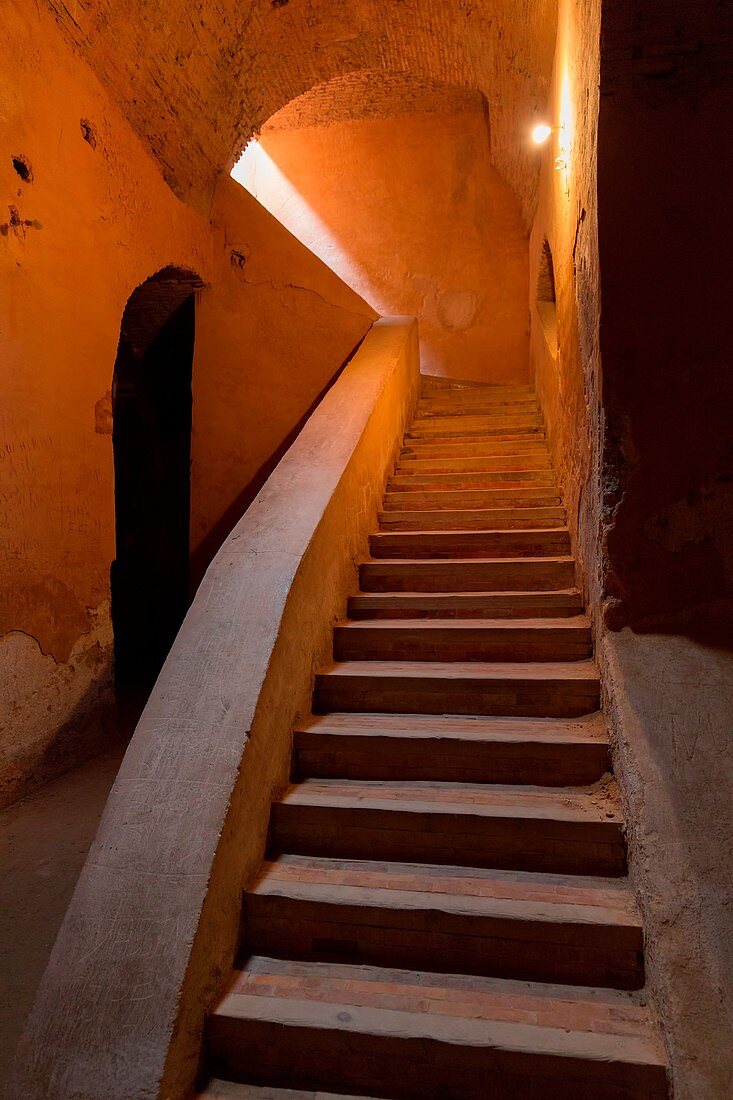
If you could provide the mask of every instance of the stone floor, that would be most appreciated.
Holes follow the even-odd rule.
[[[0,1085],[6,1080],[17,1043],[33,1003],[37,988],[80,872],[97,828],[99,819],[122,758],[124,748],[118,747],[50,783],[19,803],[0,811]]]

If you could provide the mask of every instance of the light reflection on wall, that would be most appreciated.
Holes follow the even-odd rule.
[[[491,157],[490,133],[484,108],[475,106],[457,111],[428,111],[293,127],[274,124],[249,145],[231,175],[281,223],[381,315],[415,315],[420,323],[422,369],[430,373],[497,382],[524,381],[528,372],[528,321],[525,302],[528,273],[527,239],[519,201],[496,170]]]
[[[331,226],[326,223],[268,153],[265,139],[250,141],[231,173],[232,178],[248,191],[302,243],[336,272],[349,285],[357,289],[378,312],[389,313],[389,304],[380,294],[378,288],[369,284],[366,270],[348,253]]]
[[[555,163],[557,170],[562,173],[564,190],[569,191],[569,177],[571,162],[574,125],[574,116],[570,75],[566,69],[563,73],[560,85],[557,142],[558,151]]]

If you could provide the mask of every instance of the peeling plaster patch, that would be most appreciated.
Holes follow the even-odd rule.
[[[67,662],[59,662],[50,654],[45,654],[35,638],[19,630],[0,636],[0,805],[7,805],[113,743],[118,735],[112,677],[113,641],[108,600],[92,611],[92,629],[77,640]]]
[[[80,128],[83,139],[92,149],[96,149],[97,141],[97,137],[95,129],[91,123],[86,119],[80,119]]]
[[[7,223],[0,224],[0,235],[7,237],[11,231],[17,236],[21,236],[25,239],[27,228],[33,228],[39,230],[42,228],[42,223],[36,219],[21,219],[18,209],[15,205],[10,204],[8,208],[10,213],[10,217]]]
[[[472,290],[454,290],[445,292],[438,298],[438,316],[441,323],[445,328],[455,331],[463,331],[471,327],[475,322],[479,308],[479,299],[477,293]]]
[[[18,176],[26,183],[33,183],[34,175],[30,162],[23,154],[19,154],[12,157],[12,161],[13,167]]]
[[[108,390],[95,404],[95,432],[100,435],[112,435],[113,419],[111,391]]]

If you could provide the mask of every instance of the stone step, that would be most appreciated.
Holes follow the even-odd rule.
[[[371,556],[375,559],[395,558],[402,559],[484,558],[551,558],[570,555],[570,538],[568,527],[525,530],[472,530],[380,532],[371,535],[369,541]]]
[[[457,662],[353,661],[337,662],[315,676],[314,713],[325,713],[330,711],[440,714],[462,714],[535,717],[577,717],[595,712],[600,704],[598,672],[592,660],[580,660],[571,662]]]
[[[596,1100],[667,1100],[666,1062],[651,1012],[636,993],[458,975],[444,975],[341,963],[297,962],[252,956],[235,978],[207,1024],[206,1043],[211,1065],[218,1077],[256,1080],[258,1084],[386,1096],[402,1100],[530,1100],[565,1100],[586,1097]]]
[[[382,506],[386,512],[414,510],[433,511],[444,510],[495,510],[510,508],[520,513],[526,508],[547,507],[557,507],[561,505],[560,494],[545,487],[530,485],[519,488],[485,490],[475,489],[451,490],[420,490],[410,489],[386,492]]]
[[[488,474],[498,472],[517,471],[538,472],[551,469],[551,460],[547,452],[497,456],[460,457],[454,456],[443,458],[419,458],[399,459],[395,466],[395,476],[406,474],[442,473],[457,474],[468,472],[482,472]]]
[[[416,416],[413,421],[407,434],[409,438],[437,433],[469,432],[480,433],[490,427],[515,428],[545,427],[539,409],[535,404],[530,407],[522,407],[516,411],[509,411],[501,406],[482,413],[475,413],[471,410],[462,411],[458,414],[434,416]]]
[[[566,786],[594,783],[610,768],[605,725],[599,715],[573,720],[512,718],[482,718],[446,715],[333,713],[313,718],[294,732],[294,774],[299,778],[397,779]]]
[[[400,456],[402,460],[424,458],[460,458],[525,454],[549,454],[546,441],[535,436],[521,437],[511,440],[490,440],[468,443],[463,440],[455,440],[451,442],[437,443],[432,440],[414,441],[401,449]]]
[[[391,510],[380,512],[378,518],[380,531],[403,531],[464,530],[473,529],[489,531],[498,530],[547,529],[553,527],[563,527],[566,522],[565,509],[559,506],[539,507],[451,510],[447,509],[425,510]]]
[[[505,618],[535,618],[579,615],[583,609],[581,594],[575,588],[553,592],[518,592],[514,591],[494,593],[468,592],[454,593],[448,592],[426,593],[417,592],[361,593],[351,596],[348,602],[348,615],[352,620],[427,618],[460,619]]]
[[[470,471],[459,473],[412,473],[408,472],[390,476],[387,482],[387,493],[394,491],[425,491],[498,490],[523,490],[527,488],[537,488],[550,489],[554,494],[559,492],[556,475],[551,469],[542,471],[496,471],[490,474],[480,471]]]
[[[291,1089],[268,1086],[260,1086],[213,1078],[204,1086],[202,1091],[195,1093],[197,1100],[379,1100],[379,1098],[350,1095],[338,1093],[297,1089]]]
[[[592,646],[590,620],[584,616],[555,619],[544,618],[534,619],[464,620],[422,619],[362,621],[347,621],[335,625],[333,652],[335,661],[466,661],[573,661],[591,656]]]
[[[460,426],[443,422],[434,422],[432,426],[425,427],[415,424],[406,432],[403,441],[403,446],[410,446],[417,442],[437,442],[444,443],[458,440],[480,443],[492,438],[497,439],[508,439],[536,437],[544,440],[546,436],[544,425],[537,419],[515,418],[516,423],[507,423],[499,419],[479,425],[464,423]]]
[[[626,860],[623,825],[616,789],[610,778],[606,786],[552,788],[421,781],[382,781],[310,779],[291,785],[271,811],[270,846],[271,854],[288,853],[359,859],[377,859],[570,874],[617,876],[625,874]]]
[[[451,379],[438,376],[422,375],[420,397],[421,401],[433,397],[449,400],[459,405],[464,401],[494,397],[536,395],[533,386],[528,383],[489,383],[470,380]]]
[[[425,419],[435,419],[443,417],[454,419],[458,416],[482,417],[486,416],[497,417],[518,415],[524,413],[539,414],[540,410],[536,397],[528,395],[524,396],[507,397],[501,400],[477,399],[471,402],[465,402],[458,406],[451,401],[431,399],[419,401],[413,423],[418,423]]]
[[[311,856],[285,855],[265,864],[244,897],[244,914],[248,952],[294,959],[315,959],[536,981],[635,989],[643,986],[642,933],[640,917],[627,881],[489,869],[365,860],[341,860]]]
[[[564,590],[575,586],[575,560],[570,556],[527,558],[447,559],[443,560],[387,559],[366,561],[359,565],[360,589],[364,592],[432,592],[441,593],[458,592],[545,591]]]

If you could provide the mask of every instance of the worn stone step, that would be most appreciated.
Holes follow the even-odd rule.
[[[551,461],[548,452],[530,452],[511,455],[464,457],[453,456],[442,458],[400,458],[395,465],[395,476],[406,473],[410,474],[439,473],[459,474],[466,472],[483,472],[490,475],[496,472],[519,471],[538,472],[551,469]]]
[[[568,527],[524,530],[473,530],[377,532],[371,535],[369,541],[371,555],[373,559],[396,558],[400,559],[516,558],[560,557],[570,554],[570,538]]]
[[[270,850],[273,854],[285,852],[341,858],[366,858],[571,874],[614,876],[625,874],[626,860],[622,817],[614,784],[560,788],[419,781],[382,781],[310,779],[291,785],[271,810]]]
[[[451,510],[447,509],[425,510],[391,510],[380,512],[378,518],[379,526],[382,531],[399,531],[466,530],[470,529],[491,531],[499,530],[546,529],[553,527],[564,527],[566,520],[565,509],[558,506],[540,507]]]
[[[481,442],[491,438],[508,439],[516,436],[546,438],[545,427],[539,418],[515,417],[510,420],[506,418],[484,419],[481,423],[467,422],[468,418],[459,417],[452,423],[444,419],[437,419],[428,426],[415,422],[405,434],[402,445],[411,445],[416,441],[448,442],[456,440],[463,440],[467,442]]]
[[[627,881],[477,868],[365,860],[345,860],[285,854],[266,864],[245,895],[244,912],[247,952],[288,958],[329,960],[442,972],[635,989],[643,985],[641,920]]]
[[[422,400],[418,403],[414,424],[427,419],[449,418],[454,419],[458,416],[475,417],[493,417],[512,416],[524,414],[539,414],[540,410],[536,397],[528,395],[498,400],[477,400],[457,406],[454,402],[443,400]]]
[[[443,619],[350,621],[335,624],[333,651],[335,661],[525,661],[569,661],[585,659],[591,655],[592,645],[590,622],[584,615],[573,618],[548,619],[450,620]]]
[[[236,973],[228,991],[207,1023],[206,1044],[212,1066],[219,1077],[247,1079],[263,1084],[387,1096],[401,1100],[505,1100],[566,1100],[570,1097],[592,1097],[596,1100],[667,1100],[666,1061],[650,1009],[641,1004],[638,993],[400,970],[340,963],[296,962],[254,956]]]
[[[596,712],[600,703],[598,672],[592,661],[581,660],[570,662],[455,662],[355,661],[337,662],[315,676],[314,713],[334,711],[440,714],[463,714],[538,717],[575,717]]]
[[[570,556],[527,558],[448,559],[442,560],[390,559],[372,560],[361,563],[359,567],[360,588],[364,592],[489,592],[512,591],[546,591],[567,589],[575,586],[575,560]]]
[[[377,593],[363,592],[350,597],[348,603],[348,617],[354,620],[416,618],[467,619],[500,618],[535,618],[579,615],[583,611],[582,597],[576,588],[552,592],[518,592],[514,591],[493,593],[471,592],[399,592]]]
[[[357,1097],[352,1094],[296,1089],[246,1084],[229,1080],[215,1078],[208,1081],[200,1092],[195,1093],[197,1100],[380,1100],[375,1097]]]
[[[447,510],[497,510],[509,508],[520,513],[528,508],[547,507],[557,507],[561,505],[560,493],[541,486],[527,485],[520,489],[515,488],[486,490],[476,489],[450,490],[426,490],[406,489],[399,491],[389,491],[384,495],[383,508],[386,512],[416,510],[430,511]]]
[[[496,471],[490,474],[480,471],[471,471],[459,473],[402,473],[390,476],[387,482],[387,492],[398,491],[429,491],[492,490],[522,490],[526,487],[550,489],[555,493],[559,492],[556,474],[551,470],[543,471]]]
[[[526,437],[535,436],[541,439],[546,439],[544,426],[538,418],[519,417],[498,419],[485,419],[480,423],[469,418],[460,417],[453,421],[445,419],[422,423],[414,422],[412,428],[404,435],[403,446],[410,446],[415,442],[447,443],[452,441],[479,442],[494,438],[507,438],[512,434],[518,434]]]
[[[521,407],[515,412],[499,406],[491,410],[480,413],[467,410],[451,415],[429,416],[416,416],[410,426],[408,437],[438,433],[468,432],[479,433],[491,427],[516,428],[544,427],[539,409],[535,404],[530,407]]]
[[[311,719],[294,732],[294,774],[299,778],[401,779],[491,783],[526,783],[538,785],[561,786],[596,782],[609,768],[609,752],[605,726],[599,715],[573,720],[514,718],[481,718],[449,715],[333,713]]]
[[[549,453],[547,443],[542,439],[531,436],[508,440],[490,440],[468,443],[464,440],[455,440],[451,442],[437,443],[431,440],[414,441],[401,448],[400,457],[402,461],[432,458],[464,458],[488,456],[512,456],[520,454],[540,454],[545,455]]]
[[[429,451],[438,448],[449,448],[450,452],[458,454],[471,447],[481,447],[494,444],[529,445],[536,444],[547,449],[548,445],[545,430],[534,425],[526,427],[496,427],[479,431],[457,432],[452,430],[442,434],[434,432],[412,435],[409,431],[403,438],[402,449],[413,450],[418,452],[424,449]]]
[[[421,375],[421,399],[427,399],[431,397],[448,399],[458,404],[465,400],[473,400],[478,398],[511,395],[530,395],[535,396],[535,391],[532,385],[528,383],[490,383],[481,381],[456,379],[430,375]]]

